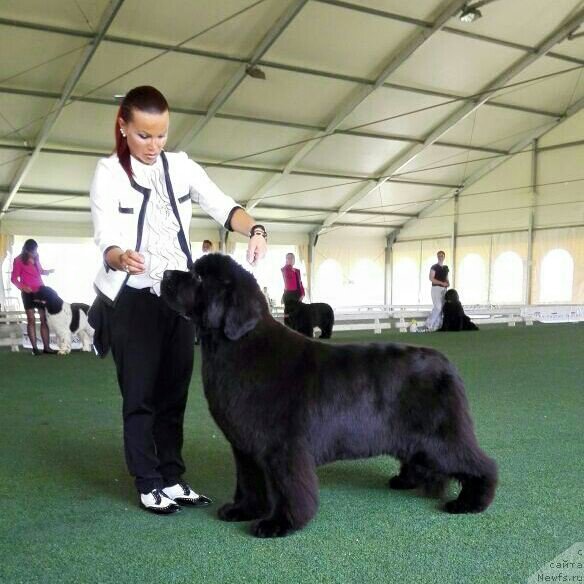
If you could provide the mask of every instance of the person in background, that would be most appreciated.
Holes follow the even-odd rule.
[[[289,252],[286,256],[286,263],[281,269],[284,282],[284,292],[282,298],[282,303],[286,310],[286,305],[292,302],[301,302],[305,295],[305,293],[301,278],[300,269],[294,268],[295,260],[295,255]],[[289,319],[285,314],[284,323],[289,327]]]
[[[37,242],[33,239],[27,239],[24,244],[20,255],[14,259],[11,277],[11,281],[21,292],[23,305],[27,316],[27,331],[32,347],[32,355],[37,356],[43,354],[55,354],[58,352],[50,348],[50,338],[45,308],[35,303],[36,295],[44,284],[41,276],[53,273],[53,269],[47,270],[43,269],[40,262]],[[35,307],[38,311],[41,324],[41,336],[44,348],[42,352],[37,348],[35,313]]]
[[[286,301],[295,300],[299,302],[305,297],[305,291],[301,279],[300,269],[294,268],[295,262],[295,255],[289,252],[286,256],[286,264],[281,269],[284,282],[284,293],[282,298],[282,302],[285,306]]]
[[[423,329],[431,332],[439,330],[442,324],[442,312],[444,301],[444,296],[450,284],[448,279],[449,269],[444,263],[445,255],[445,251],[437,251],[437,263],[431,266],[429,274],[429,279],[432,284],[431,293],[433,308],[424,325]]]
[[[263,289],[263,293],[265,297],[269,307],[270,311],[273,309],[274,305],[273,301],[270,296],[268,290],[267,286],[264,286]]]

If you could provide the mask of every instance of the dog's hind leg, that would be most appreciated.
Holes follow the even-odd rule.
[[[241,521],[248,521],[265,515],[268,510],[266,488],[264,473],[251,456],[245,454],[233,447],[233,452],[236,464],[237,482],[233,503],[227,503],[218,510],[219,519],[230,522]]]
[[[292,446],[284,452],[280,451],[267,456],[264,463],[269,498],[271,506],[270,514],[255,522],[252,526],[252,533],[257,537],[282,537],[305,526],[316,513],[318,506],[318,483],[314,460],[312,456],[307,450],[297,446]]]
[[[389,488],[396,490],[405,490],[417,488],[421,483],[420,477],[416,475],[413,466],[409,463],[402,460],[399,474],[392,477],[389,481]]]
[[[416,452],[408,461],[402,460],[399,474],[391,478],[389,482],[389,488],[396,490],[404,490],[422,487],[426,495],[432,497],[440,497],[444,490],[448,481],[447,477],[443,474],[439,472],[438,468],[423,451]]]
[[[458,469],[451,473],[452,477],[460,481],[462,488],[457,498],[446,503],[445,508],[447,512],[455,514],[464,513],[478,513],[483,511],[490,505],[494,498],[497,482],[497,467],[495,462],[487,456],[477,447],[474,451],[461,458]]]
[[[90,352],[91,350],[91,337],[86,330],[79,330],[79,331],[78,335],[82,345],[82,351],[85,352]]]

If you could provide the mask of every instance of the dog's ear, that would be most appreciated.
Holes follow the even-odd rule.
[[[235,263],[231,258],[217,254],[208,254],[195,262],[195,270],[201,278],[205,292],[202,296],[202,301],[204,305],[204,322],[207,327],[215,329],[222,329],[227,338],[231,340],[237,340],[254,328],[262,316],[262,304],[259,298],[264,299],[253,276]]]
[[[211,328],[217,329],[222,328],[225,335],[231,340],[237,340],[250,331],[256,326],[261,316],[261,307],[258,301],[252,296],[246,297],[242,292],[235,290],[222,290],[214,293],[206,311],[206,325]]]
[[[225,335],[231,340],[237,340],[255,328],[261,316],[261,307],[259,302],[253,295],[247,296],[240,292],[232,291],[228,305],[225,312],[224,329]]]

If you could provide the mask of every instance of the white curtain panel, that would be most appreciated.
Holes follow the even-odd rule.
[[[469,236],[457,238],[456,249],[455,281],[450,283],[458,291],[461,301],[464,305],[487,304],[489,300],[489,271],[491,251],[491,236],[484,236]]]
[[[539,230],[535,232],[533,252],[532,293],[532,303],[584,303],[584,227],[559,229]]]
[[[419,301],[422,242],[418,241],[412,241],[410,242],[397,242],[393,245],[392,264],[392,288],[391,303],[394,305],[417,305]]]
[[[314,301],[324,301],[336,306],[379,305],[384,304],[385,244],[384,240],[375,240],[370,242],[356,241],[344,245],[328,243],[319,243],[315,248],[314,259],[315,263],[313,289]]]
[[[512,232],[492,235],[491,262],[489,293],[489,302],[493,304],[523,304],[525,299],[527,264],[528,232]]]

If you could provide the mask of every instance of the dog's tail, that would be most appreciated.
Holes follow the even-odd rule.
[[[87,315],[89,308],[88,304],[80,303],[71,303],[72,318],[69,327],[71,332],[74,333],[79,329],[80,325],[80,313],[84,312],[87,317]]]

